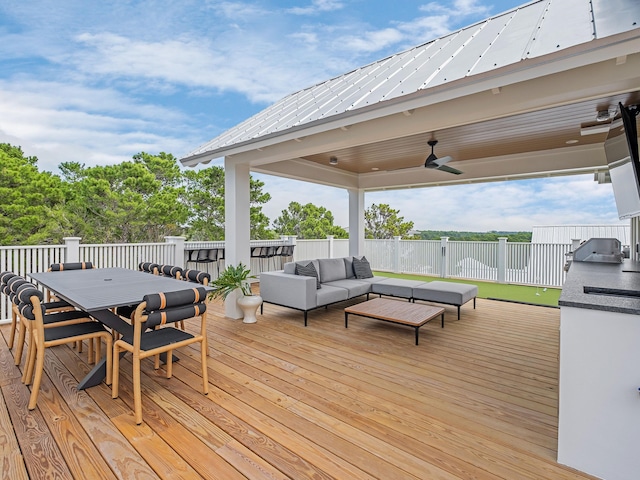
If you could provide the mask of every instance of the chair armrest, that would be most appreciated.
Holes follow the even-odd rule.
[[[309,310],[317,307],[317,296],[316,279],[312,277],[290,274],[279,271],[275,272],[262,272],[260,275],[260,295],[265,302],[272,303],[302,310]]]

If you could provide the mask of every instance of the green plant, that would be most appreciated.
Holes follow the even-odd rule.
[[[237,266],[229,265],[219,274],[218,278],[213,281],[209,284],[213,289],[209,294],[209,299],[220,298],[226,299],[228,295],[239,288],[246,297],[252,295],[251,287],[248,279],[256,278],[256,275],[250,275],[251,271],[241,261]]]

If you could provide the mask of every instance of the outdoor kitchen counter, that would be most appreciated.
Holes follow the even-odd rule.
[[[640,311],[640,263],[626,259],[623,263],[608,263],[572,262],[558,303],[562,307],[573,307],[594,310],[598,310],[638,315]],[[622,293],[623,295],[585,293],[585,287],[593,287]],[[626,296],[624,292],[629,292],[638,296]]]
[[[640,297],[636,296],[640,291],[640,264],[626,260],[622,263],[604,263],[572,262],[560,299],[559,398],[557,461],[600,478],[628,480],[639,478],[640,460],[638,449],[640,442],[640,322]],[[585,293],[585,287],[627,292],[627,296],[592,294]]]

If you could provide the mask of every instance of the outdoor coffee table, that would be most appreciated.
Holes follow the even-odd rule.
[[[444,308],[384,298],[376,298],[365,302],[345,308],[345,328],[348,328],[348,315],[352,314],[393,323],[411,326],[415,328],[415,344],[418,345],[419,335],[419,328],[438,316],[441,315],[441,323],[444,328]]]

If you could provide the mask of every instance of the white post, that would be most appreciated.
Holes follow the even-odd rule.
[[[250,170],[247,164],[237,164],[225,156],[225,265],[238,265],[241,261],[245,266],[250,266]],[[228,296],[225,302],[225,315],[230,318],[237,319],[242,318],[243,314],[241,309],[237,305],[238,291]]]
[[[328,247],[328,258],[334,258],[334,235],[327,235]]]
[[[356,189],[348,189],[349,203],[349,256],[363,256],[365,247],[364,240],[365,235],[364,216],[364,190]]]
[[[64,262],[72,263],[76,262],[80,262],[80,257],[79,248],[81,237],[64,237],[63,239],[66,247],[65,252],[65,258]]]
[[[499,237],[497,266],[497,283],[506,283],[507,252],[507,237]]]
[[[173,257],[172,263],[177,266],[186,267],[185,257],[184,250],[184,246],[186,238],[179,236],[165,236],[165,242],[168,243],[174,244],[174,248]]]
[[[395,273],[401,273],[400,270],[400,244],[401,236],[394,236],[394,243],[393,260],[392,271]]]
[[[449,237],[441,237],[441,277],[445,279],[448,275],[448,268],[447,251],[448,241]]]

